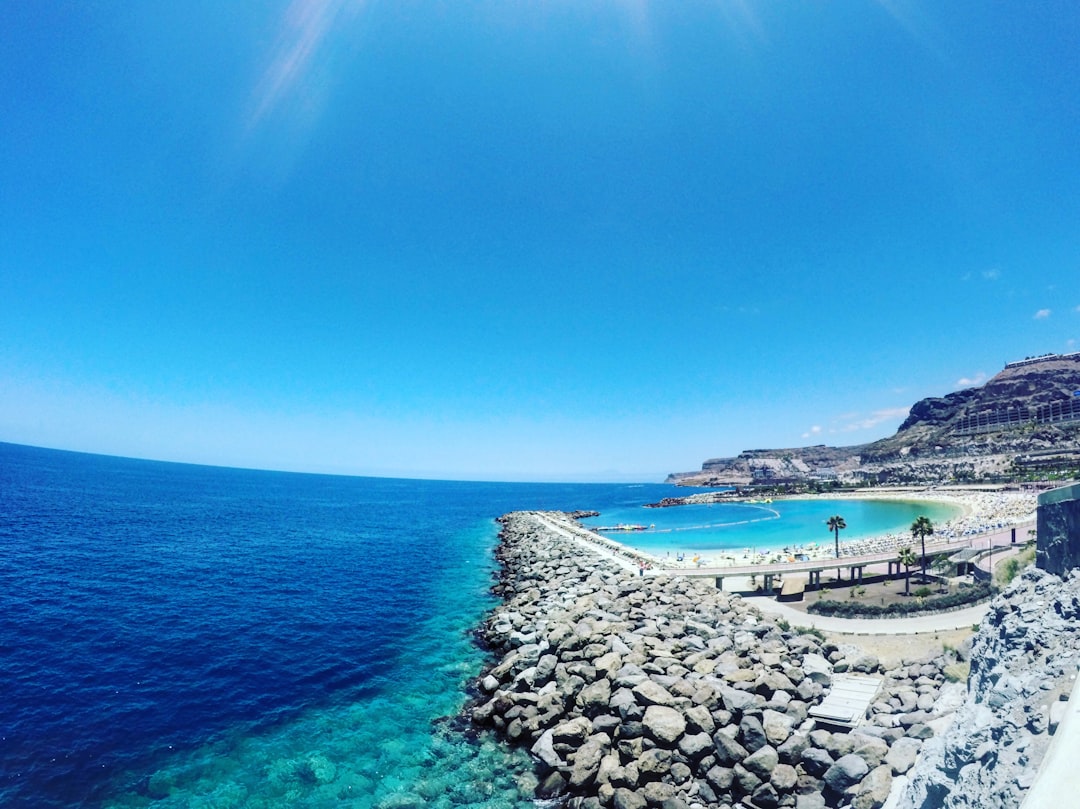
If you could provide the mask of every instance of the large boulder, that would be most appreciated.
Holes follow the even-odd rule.
[[[773,747],[766,745],[752,753],[742,762],[742,766],[751,772],[763,781],[769,780],[774,769],[779,764],[779,756]]]
[[[761,723],[768,743],[775,746],[783,744],[792,733],[793,723],[792,719],[787,715],[767,708],[763,713]]]
[[[922,742],[916,739],[908,737],[902,737],[893,744],[885,758],[885,763],[889,765],[893,774],[900,775],[907,773],[916,761]]]
[[[848,788],[857,784],[869,773],[870,768],[862,758],[852,753],[839,758],[825,773],[823,779],[828,787],[835,792],[842,793]]]
[[[565,761],[554,751],[553,734],[553,730],[548,728],[537,740],[532,747],[530,752],[535,756],[546,766],[551,769],[557,769],[565,766]]]
[[[579,692],[576,701],[576,708],[587,716],[593,716],[607,710],[611,697],[611,685],[607,679],[603,678],[587,685]]]
[[[552,732],[554,744],[578,748],[593,731],[591,720],[585,717],[579,716],[555,726]]]
[[[676,709],[661,705],[651,705],[646,709],[642,722],[645,733],[648,737],[665,746],[673,745],[684,733],[686,729],[686,721],[682,714]]]
[[[637,792],[624,788],[616,788],[614,792],[613,805],[616,809],[646,809],[647,805],[646,799]]]
[[[646,680],[633,687],[632,690],[639,705],[647,706],[651,705],[668,706],[674,705],[674,699],[670,692],[659,684],[652,680]]]
[[[852,809],[880,809],[888,798],[892,785],[892,777],[891,768],[887,765],[882,765],[875,768],[860,782],[857,795],[852,803]]]
[[[713,737],[714,747],[718,765],[725,767],[731,767],[740,763],[749,755],[749,751],[725,733],[717,732]]]

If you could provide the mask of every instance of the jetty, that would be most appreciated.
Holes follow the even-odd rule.
[[[940,695],[963,687],[946,681],[945,669],[957,660],[954,650],[888,664],[852,645],[839,645],[761,614],[745,600],[684,573],[644,575],[631,551],[588,532],[560,513],[520,512],[504,516],[496,555],[502,570],[493,592],[503,600],[484,623],[483,635],[494,657],[476,683],[477,700],[465,710],[468,719],[533,754],[536,798],[558,799],[573,807],[631,809],[811,806],[832,809],[850,805],[881,809],[895,781],[912,766],[925,741],[936,735],[932,725],[946,719],[953,703]]]

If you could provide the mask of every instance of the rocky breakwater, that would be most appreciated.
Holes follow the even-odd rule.
[[[949,730],[929,742],[896,806],[907,809],[981,809],[985,807],[1018,808],[1034,780],[1066,705],[1080,662],[1080,571],[1073,571],[1064,579],[1031,566],[993,602],[973,642],[968,695]],[[1062,795],[1061,806],[1067,806],[1076,796]]]
[[[530,750],[537,764],[538,797],[561,798],[572,807],[629,809],[733,806],[878,809],[888,798],[894,777],[909,770],[930,730],[935,708],[942,704],[944,655],[883,669],[877,658],[852,645],[837,646],[813,634],[800,634],[761,614],[740,598],[682,577],[642,576],[616,559],[607,559],[552,525],[560,516],[524,512],[505,515],[498,552],[503,571],[495,590],[505,601],[487,620],[483,632],[498,658],[477,684],[481,696],[468,711],[474,724],[495,728],[505,739]],[[826,694],[835,673],[854,671],[881,676],[884,684],[869,709],[870,721],[851,731],[819,727],[808,713]]]

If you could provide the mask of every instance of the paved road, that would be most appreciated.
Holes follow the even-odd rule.
[[[805,614],[770,597],[754,596],[744,598],[748,603],[758,607],[761,611],[781,617],[795,627],[814,628],[830,633],[896,635],[903,634],[916,634],[969,628],[981,622],[989,607],[989,602],[951,612],[896,618],[855,619]]]

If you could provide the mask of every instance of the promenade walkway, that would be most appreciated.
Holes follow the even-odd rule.
[[[763,612],[782,618],[794,627],[816,629],[829,633],[872,635],[903,635],[927,633],[969,628],[980,623],[989,609],[989,602],[949,612],[891,618],[874,618],[860,619],[806,614],[768,596],[745,597],[746,603],[755,606]]]
[[[971,627],[981,622],[989,607],[988,603],[950,612],[899,618],[856,619],[811,615],[799,611],[768,596],[747,596],[746,601],[762,611],[782,618],[795,627],[812,628],[831,633],[879,635],[918,634]],[[540,524],[553,532],[575,541],[591,551],[615,562],[629,571],[638,571],[638,564],[622,547],[574,524],[541,512],[534,512]],[[648,575],[713,575],[710,571],[677,569],[651,570]],[[836,568],[836,560],[828,560],[823,569]],[[969,543],[954,544],[949,547],[968,547]],[[896,559],[893,555],[885,555],[885,561]],[[977,539],[985,543],[986,536],[966,539]],[[754,568],[778,567],[774,566],[750,566]],[[849,557],[845,563],[856,557]]]
[[[900,574],[902,568],[897,558],[897,549],[893,548],[878,553],[794,562],[729,566],[681,568],[672,568],[666,571],[673,575],[714,578],[718,588],[722,589],[724,578],[759,576],[764,580],[764,590],[771,590],[772,578],[790,574],[805,573],[809,575],[809,586],[814,587],[820,585],[820,577],[823,570],[848,569],[850,581],[861,581],[864,569],[870,566],[885,565],[890,576]],[[940,541],[926,541],[926,555],[933,556],[946,553],[951,554],[966,548],[999,547],[1012,546],[1014,538],[1017,545],[1027,541],[1027,531],[1035,526],[1033,521],[1006,528],[1000,528],[986,533],[967,535]],[[921,543],[910,542],[911,547],[921,554]]]

